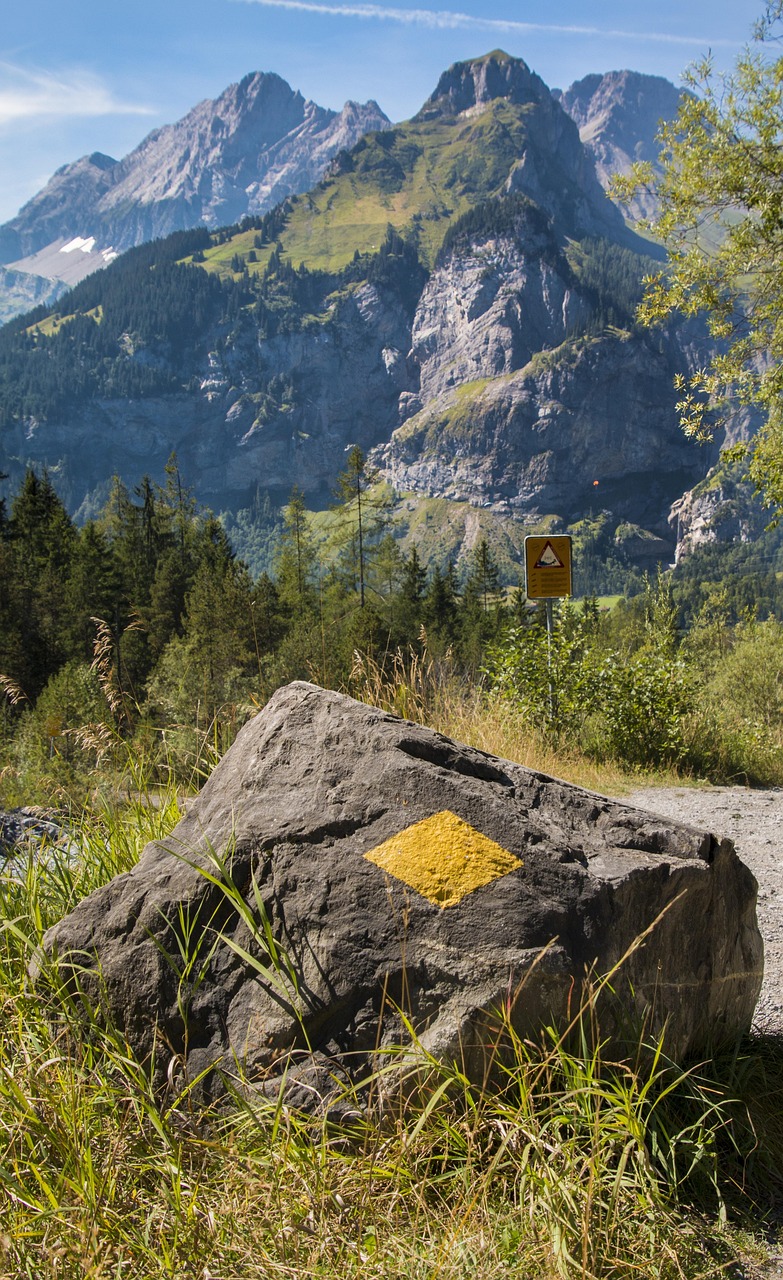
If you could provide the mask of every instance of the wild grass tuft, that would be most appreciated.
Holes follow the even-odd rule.
[[[369,655],[356,652],[347,691],[355,698],[426,725],[461,742],[584,787],[615,795],[639,784],[639,774],[618,762],[592,760],[575,744],[570,747],[553,740],[543,724],[538,731],[512,702],[493,696],[480,681],[469,681],[460,676],[449,652],[437,659],[429,652],[424,634],[422,649],[398,649],[381,663]],[[659,785],[680,784],[686,779],[673,769],[646,770],[646,779]]]
[[[200,1109],[173,1072],[168,1089],[157,1093],[121,1033],[58,983],[55,967],[46,985],[30,986],[26,971],[47,927],[87,891],[132,865],[146,840],[167,834],[179,812],[173,795],[71,820],[71,848],[54,847],[0,878],[0,997],[4,1014],[0,1068],[0,1275],[12,1279],[134,1276],[250,1280],[256,1277],[441,1277],[445,1280],[632,1280],[703,1280],[724,1275],[750,1238],[738,1231],[781,1203],[783,1054],[768,1043],[748,1045],[714,1064],[681,1068],[666,1060],[665,1040],[624,1061],[611,1060],[601,1043],[590,993],[575,1019],[569,1040],[546,1028],[538,1042],[522,1040],[500,1018],[506,1048],[491,1088],[478,1086],[458,1065],[440,1065],[416,1044],[416,1085],[403,1103],[374,1112],[357,1093],[348,1130],[247,1090],[220,1111]],[[262,954],[290,981],[285,959],[243,901]],[[410,1042],[379,1064],[376,1084],[410,1062]],[[214,874],[231,889],[230,878],[216,861]]]

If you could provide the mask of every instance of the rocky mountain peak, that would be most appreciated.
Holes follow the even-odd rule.
[[[522,59],[514,58],[499,49],[477,59],[454,64],[442,75],[434,92],[426,102],[416,118],[425,120],[439,114],[458,114],[500,98],[519,105],[531,102],[540,103],[551,96],[547,87]]]
[[[594,156],[598,177],[606,189],[615,174],[627,172],[635,161],[657,162],[658,152],[657,135],[661,122],[673,119],[679,108],[682,91],[665,78],[626,70],[590,75],[576,82],[563,92],[554,89],[553,94],[578,126],[582,142]],[[634,217],[649,216],[655,212],[651,198],[641,194],[628,211]]]
[[[215,227],[265,212],[289,195],[309,189],[319,181],[336,154],[355,145],[363,134],[387,128],[390,122],[375,102],[349,103],[339,113],[307,100],[276,73],[255,71],[228,87],[215,100],[205,99],[175,123],[154,130],[120,162],[98,152],[60,168],[45,187],[22,208],[17,216],[0,228],[0,263],[11,267],[0,284],[0,321],[41,300],[40,280],[46,280],[50,300],[59,295],[61,281],[71,285],[124,250],[154,238],[203,224]],[[87,249],[75,255],[67,251],[77,241]]]
[[[105,171],[113,167],[117,162],[114,158],[97,151],[89,155],[86,159],[87,163],[94,168],[100,170]]]
[[[656,136],[661,119],[670,119],[677,113],[682,92],[666,78],[625,70],[598,75],[590,75],[571,85],[560,97],[561,104],[578,125],[583,142],[589,144],[601,141],[623,146],[636,159],[657,159]]]

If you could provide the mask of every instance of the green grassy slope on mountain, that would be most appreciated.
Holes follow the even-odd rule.
[[[373,253],[379,249],[389,224],[409,234],[415,230],[422,259],[432,264],[450,223],[482,199],[502,193],[510,171],[528,142],[530,108],[498,100],[488,103],[481,113],[468,119],[447,117],[423,121],[415,120],[384,133],[369,135],[336,163],[334,174],[307,195],[292,200],[287,224],[278,238],[287,259],[310,268],[336,272],[349,263],[355,253]],[[223,273],[236,253],[244,258],[254,246],[252,232],[241,231],[205,254],[206,268]],[[249,269],[260,270],[271,253],[271,246],[257,249],[258,261]]]

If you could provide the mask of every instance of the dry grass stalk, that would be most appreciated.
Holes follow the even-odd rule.
[[[25,701],[28,701],[27,696],[19,684],[10,677],[0,674],[0,687],[10,705],[15,706]]]
[[[619,764],[592,761],[577,749],[568,750],[549,741],[544,732],[537,732],[510,703],[494,696],[480,683],[468,682],[457,673],[450,650],[437,660],[427,651],[426,634],[422,631],[422,649],[395,650],[383,664],[369,654],[355,652],[348,691],[359,700],[423,724],[448,736],[494,755],[517,762],[527,767],[597,791],[619,793],[635,782]]]

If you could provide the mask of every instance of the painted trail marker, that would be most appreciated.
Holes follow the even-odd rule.
[[[571,537],[567,535],[552,535],[546,536],[532,535],[525,538],[525,589],[529,599],[550,599],[566,597],[572,595],[571,550]]]

